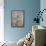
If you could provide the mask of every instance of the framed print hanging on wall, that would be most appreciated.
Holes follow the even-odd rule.
[[[12,10],[11,13],[11,26],[14,27],[24,27],[24,10]]]

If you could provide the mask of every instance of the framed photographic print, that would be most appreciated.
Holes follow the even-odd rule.
[[[11,15],[11,26],[14,27],[24,27],[24,10],[12,10]]]

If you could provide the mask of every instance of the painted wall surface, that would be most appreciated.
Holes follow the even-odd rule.
[[[46,9],[46,0],[41,0],[40,3],[40,7],[41,11],[44,9]],[[44,11],[42,17],[43,15],[43,23],[41,20],[40,25],[46,26],[46,10]]]
[[[4,3],[5,1],[4,6],[5,6],[4,9],[4,34],[5,38],[4,36],[5,40],[10,41],[18,41],[19,39],[24,37],[28,32],[32,30],[32,24],[36,24],[33,22],[34,17],[38,16],[34,13],[38,10],[39,12],[40,6],[40,1],[38,0],[5,0]],[[11,10],[15,10],[13,9],[18,10],[24,10],[25,12],[25,23],[24,21],[25,24],[23,28],[12,28],[11,25]]]

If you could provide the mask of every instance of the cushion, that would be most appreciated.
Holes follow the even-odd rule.
[[[23,46],[24,41],[25,37],[21,39],[17,42],[17,46]]]

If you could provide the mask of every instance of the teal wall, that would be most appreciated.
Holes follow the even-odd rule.
[[[44,22],[40,21],[40,25],[45,26],[46,28],[46,10],[43,12],[42,18],[43,16],[43,21]],[[40,10],[43,11],[41,10],[46,9],[46,4],[46,0],[41,0],[40,3]]]
[[[38,0],[4,0],[5,3],[4,4],[5,8],[4,6],[4,37],[5,35],[4,39],[8,41],[17,41],[21,38],[25,36],[28,32],[32,30],[32,25],[36,23],[33,22],[34,17],[36,17],[35,11],[36,12],[39,8],[40,10],[40,1]],[[12,28],[11,25],[11,10],[15,10],[13,9],[18,10],[24,10],[25,12],[25,23],[24,21],[25,25],[22,29],[18,28]]]

